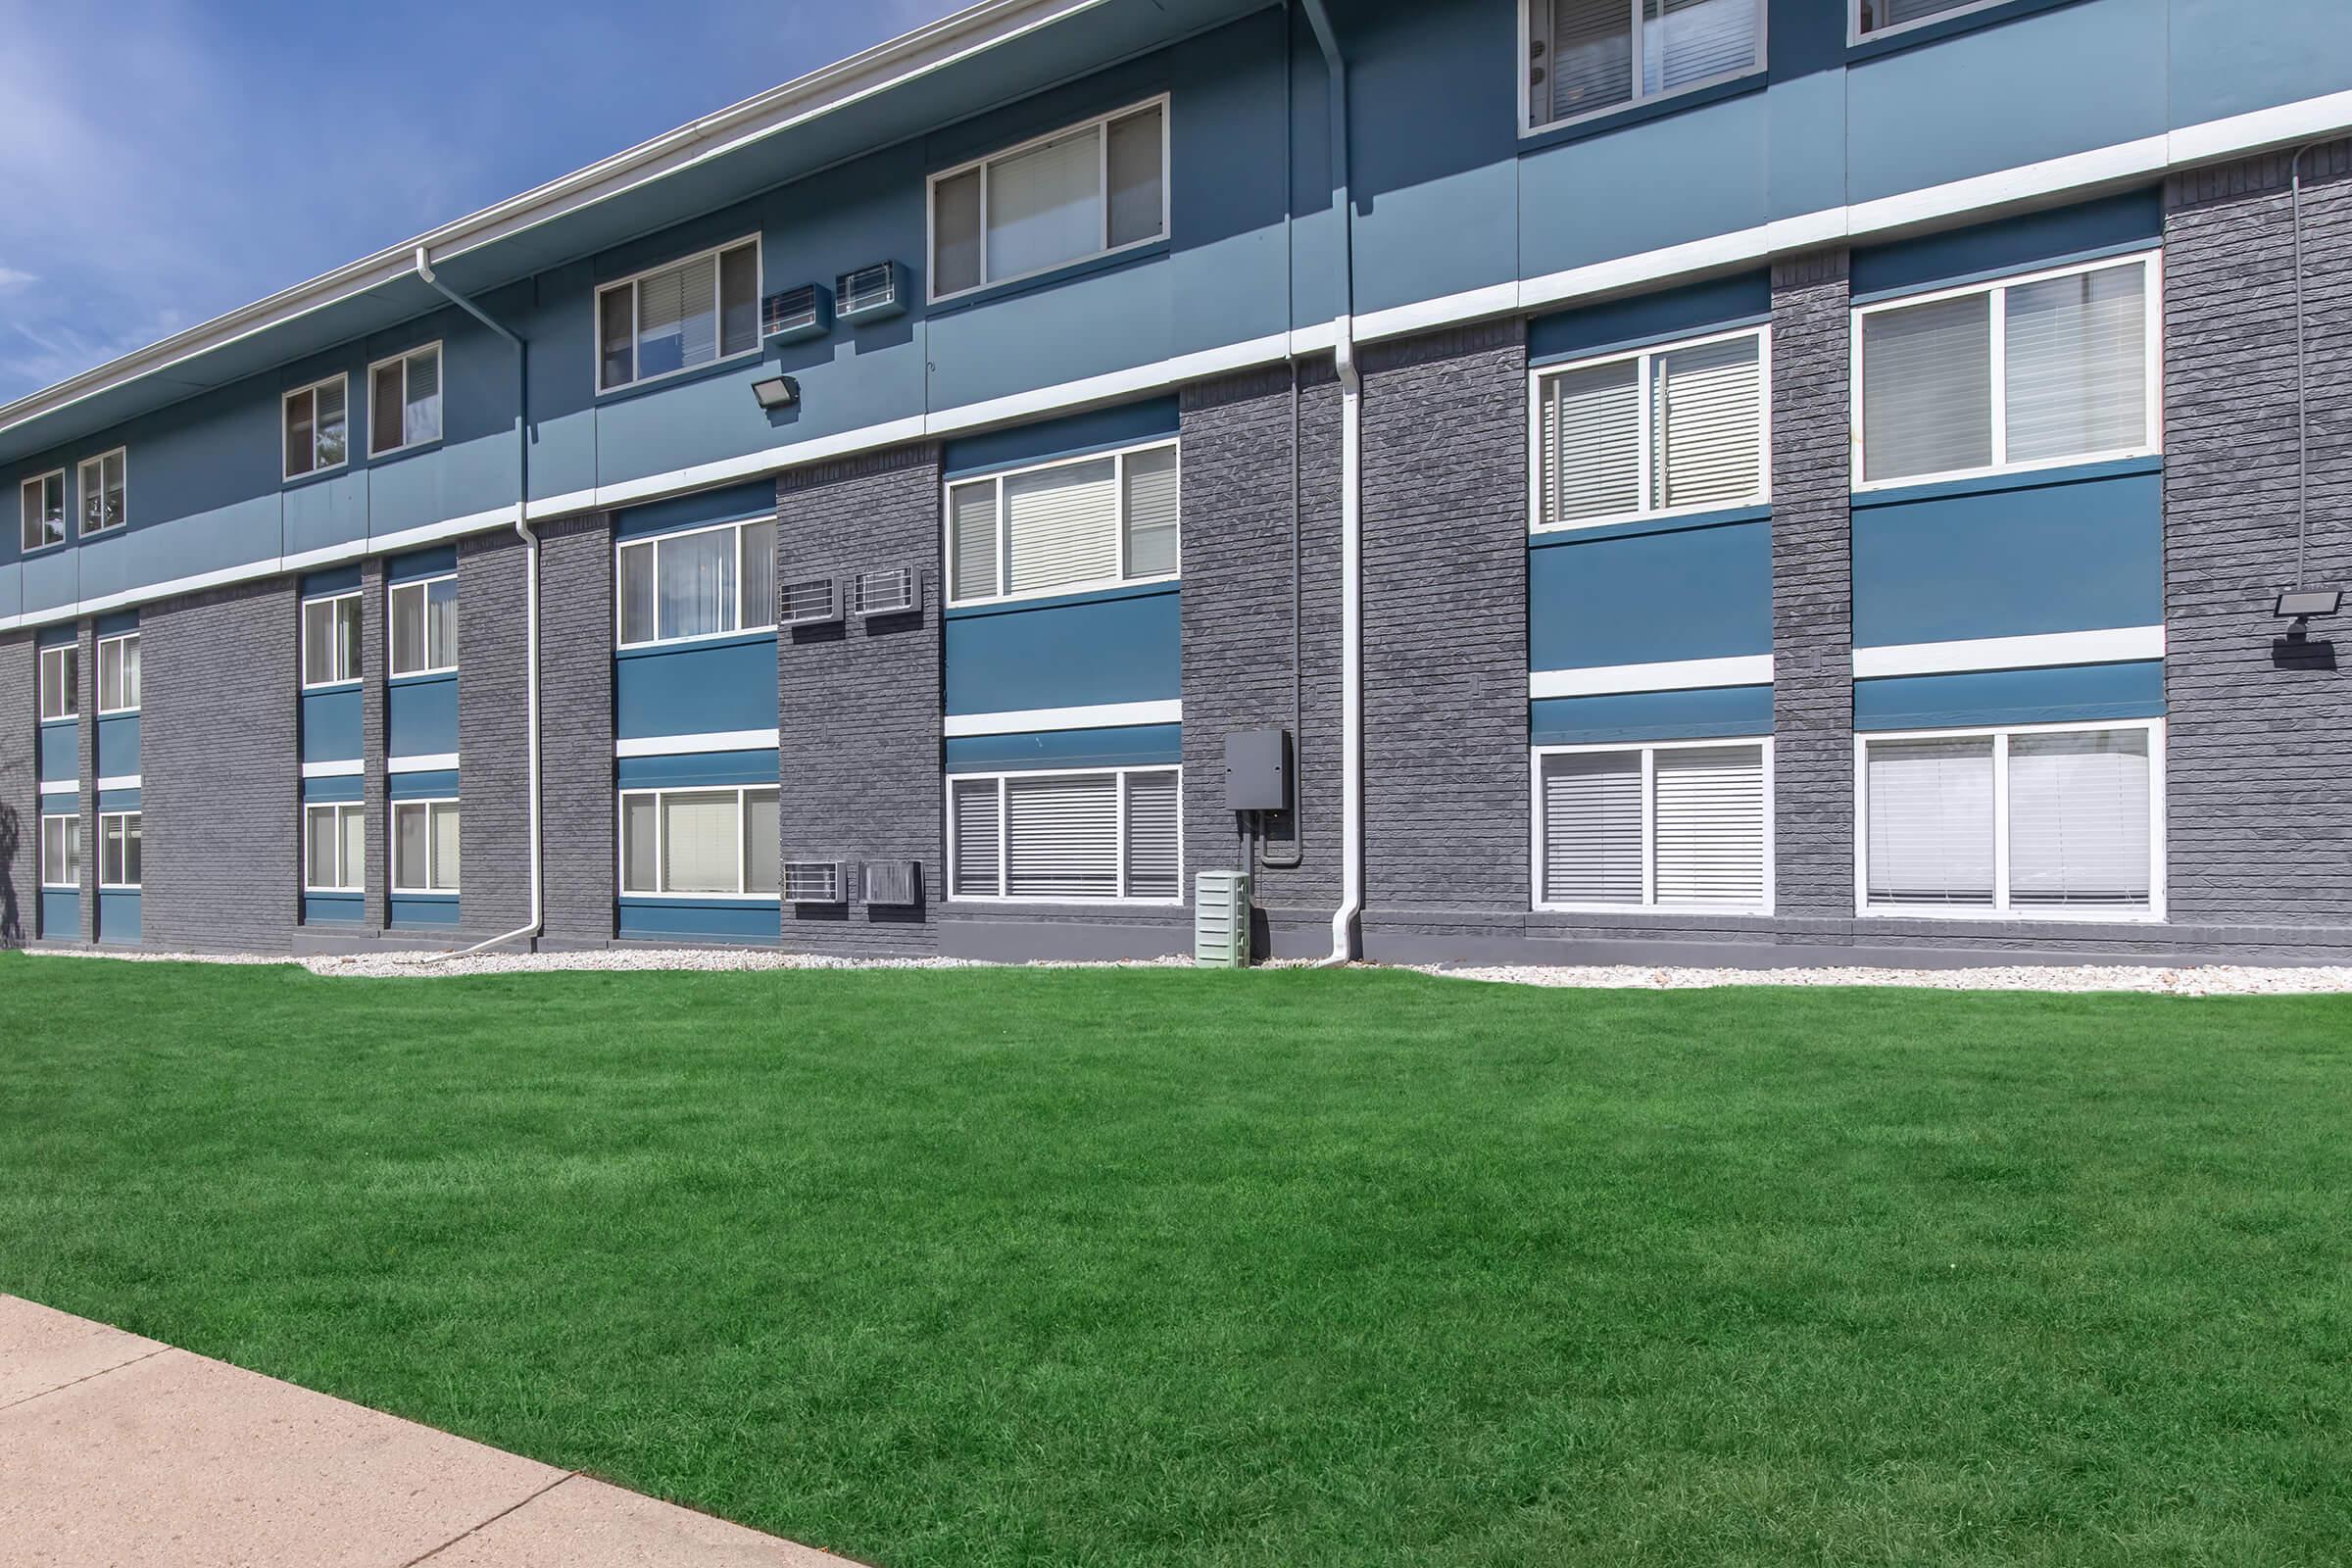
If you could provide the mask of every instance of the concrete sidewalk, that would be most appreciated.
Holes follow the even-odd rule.
[[[0,1568],[63,1565],[78,1568],[852,1568],[841,1558],[0,1294]]]

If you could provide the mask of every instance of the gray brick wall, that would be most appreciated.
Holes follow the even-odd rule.
[[[525,546],[513,532],[504,530],[464,539],[458,547],[460,643],[459,724],[461,817],[461,932],[465,939],[479,940],[514,930],[529,919],[528,770]]]
[[[94,942],[97,932],[96,891],[100,865],[100,849],[97,830],[95,778],[96,744],[95,657],[94,622],[85,618],[77,624],[77,649],[78,721],[76,728],[78,812],[80,816],[82,849],[79,894],[79,941]]]
[[[362,646],[361,650],[365,833],[364,867],[366,925],[379,930],[387,923],[390,886],[388,782],[386,767],[387,723],[388,621],[384,563],[372,557],[362,565]]]
[[[2294,584],[2297,440],[2288,157],[2282,153],[2176,176],[2166,190],[2166,577],[2170,907],[2174,921],[2331,927],[2334,942],[2352,950],[2352,620],[2314,623],[2320,658],[2274,657],[2273,596]],[[2352,589],[2352,142],[2339,141],[2305,157],[2304,229],[2311,489],[2307,579],[2312,586]]]
[[[34,637],[27,633],[0,637],[0,948],[22,947],[36,935],[38,899],[37,670]]]
[[[1773,268],[1772,453],[1776,908],[1786,917],[1850,915],[1853,908],[1853,829],[1850,461],[1848,441],[1849,294],[1846,251],[1836,250],[1788,259]]]
[[[298,586],[290,577],[149,606],[142,612],[143,937],[147,945],[195,949],[283,949],[299,916]]]
[[[553,943],[599,944],[613,939],[616,878],[613,710],[613,547],[609,517],[600,514],[547,524],[539,530],[542,541],[542,725],[546,939]],[[461,677],[462,690],[471,678],[473,655],[466,649],[468,673]]]
[[[1378,954],[1376,930],[1469,933],[1520,927],[1529,904],[1526,357],[1523,322],[1508,321],[1374,347],[1366,353],[1363,429],[1366,954]]]
[[[781,740],[780,837],[788,858],[921,861],[926,903],[913,909],[866,906],[858,896],[840,907],[784,906],[781,941],[790,951],[926,954],[938,948],[933,906],[944,896],[941,731],[942,690],[939,461],[937,447],[925,443],[795,470],[779,480],[779,581],[828,575],[844,586],[857,571],[912,563],[926,578],[921,612],[786,630],[778,636],[778,718]]]

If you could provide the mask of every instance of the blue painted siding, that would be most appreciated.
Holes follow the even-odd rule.
[[[1037,422],[945,443],[942,454],[943,469],[949,478],[958,478],[1058,459],[1140,444],[1179,434],[1179,401],[1166,396]]]
[[[111,945],[136,945],[141,937],[141,894],[135,890],[100,890],[97,900],[97,941]]]
[[[363,698],[357,683],[347,686],[304,693],[301,699],[301,760],[307,762],[359,760],[363,754]]]
[[[306,573],[301,580],[300,591],[305,598],[343,594],[358,590],[363,582],[361,570],[357,564],[330,569]]]
[[[1760,518],[1733,523],[1668,526],[1585,540],[1578,532],[1538,536],[1530,553],[1530,668],[1548,670],[1771,653],[1771,523]]]
[[[302,781],[302,797],[305,804],[349,803],[363,801],[365,793],[365,779],[358,774],[341,776],[306,778]]]
[[[1855,682],[1855,723],[1858,730],[1923,729],[2162,716],[2165,710],[2161,660],[2105,664],[1877,678]]]
[[[43,889],[40,895],[40,934],[45,939],[53,941],[77,941],[80,933],[79,895],[74,891]]]
[[[1587,357],[1768,319],[1771,308],[1769,271],[1759,270],[1537,318],[1528,324],[1528,350],[1531,363],[1540,364]]]
[[[2153,187],[2105,199],[1874,247],[1856,248],[1851,261],[1851,283],[1858,301],[1936,288],[2067,263],[2081,258],[2151,247],[2161,243],[2163,225],[2161,188]]]
[[[70,782],[78,778],[78,727],[73,720],[41,725],[38,732],[38,781],[44,783]]]
[[[639,507],[624,509],[614,514],[614,531],[621,538],[639,537],[718,522],[772,515],[776,511],[777,488],[771,479],[693,493]]]
[[[363,894],[306,894],[302,898],[302,919],[305,924],[358,923],[365,919],[365,899]]]
[[[99,777],[119,777],[136,775],[140,770],[140,717],[135,712],[108,717],[99,717],[96,721],[96,772]]]
[[[395,928],[427,929],[456,928],[461,922],[461,900],[455,895],[396,895],[389,897],[389,924]]]
[[[953,738],[945,740],[945,770],[951,774],[1131,765],[1175,764],[1182,760],[1181,724],[1163,724]]]
[[[776,648],[773,633],[682,646],[621,651],[616,657],[614,676],[615,737],[624,740],[776,728],[778,709]]]
[[[450,574],[458,570],[457,551],[453,546],[391,557],[385,564],[385,574],[388,582],[401,583]]]
[[[459,687],[457,674],[394,679],[387,687],[387,755],[395,758],[451,754],[459,750]]]
[[[461,773],[457,770],[428,770],[388,774],[387,785],[389,798],[393,800],[432,800],[457,798],[461,793]]]
[[[1759,685],[1537,700],[1530,705],[1530,742],[1537,746],[1769,735],[1773,729],[1771,686]]]
[[[1181,695],[1178,590],[1171,584],[1153,588],[1058,599],[1040,606],[994,607],[952,612],[945,626],[946,712],[963,714],[1174,699]]]
[[[616,761],[616,786],[620,790],[772,784],[779,782],[779,752],[773,749],[736,752],[623,758]]]
[[[132,811],[142,810],[142,790],[134,788],[129,789],[104,790],[96,792],[97,809],[102,812]]]
[[[684,899],[662,899],[631,896],[618,900],[618,936],[631,939],[685,939],[774,945],[780,942],[781,916],[778,902],[751,900],[703,903]]]

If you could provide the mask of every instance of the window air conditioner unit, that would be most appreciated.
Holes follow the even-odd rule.
[[[782,894],[784,902],[797,905],[834,905],[846,902],[844,864],[839,861],[786,861],[782,868]]]
[[[762,301],[762,336],[769,341],[786,342],[824,335],[832,325],[831,298],[821,285],[811,283],[770,295]]]
[[[913,567],[901,566],[859,573],[851,581],[852,612],[860,617],[905,612],[920,608],[917,581]]]
[[[858,322],[897,316],[906,310],[907,278],[906,269],[896,261],[885,261],[839,274],[836,283],[837,316],[842,321]]]
[[[842,618],[832,578],[789,581],[782,586],[779,596],[779,625],[794,626],[835,623]]]
[[[863,868],[864,900],[869,906],[911,906],[922,903],[922,886],[920,862],[909,860],[866,862]]]

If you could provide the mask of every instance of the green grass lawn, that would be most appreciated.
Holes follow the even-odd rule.
[[[296,969],[130,964],[0,956],[0,1289],[888,1566],[1008,1564],[2322,1564],[2352,1552],[2352,998],[2226,1001],[1830,991],[1556,993],[1382,973],[997,970],[543,976],[430,982],[317,980]]]

